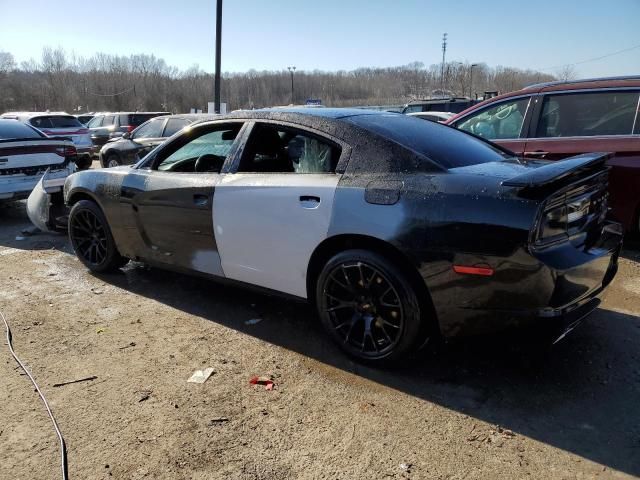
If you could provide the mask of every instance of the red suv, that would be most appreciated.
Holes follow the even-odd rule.
[[[608,162],[612,167],[610,175],[610,202],[613,216],[623,224],[627,230],[640,230],[640,76],[635,76],[538,84],[490,99],[467,109],[445,123],[495,142],[513,151],[520,156],[536,159],[557,160],[587,152],[614,152],[614,157]]]

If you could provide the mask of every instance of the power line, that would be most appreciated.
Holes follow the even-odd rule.
[[[640,43],[631,47],[614,52],[606,54],[601,56],[588,59],[577,62],[564,64],[555,66],[537,69],[538,70],[543,71],[547,70],[551,70],[568,66],[573,66],[591,62],[599,60],[630,51],[635,49],[640,48]]]
[[[126,90],[112,94],[103,94],[91,92],[87,92],[88,95],[91,95],[103,97],[113,97],[127,93],[133,91],[135,92],[135,84],[134,86]]]

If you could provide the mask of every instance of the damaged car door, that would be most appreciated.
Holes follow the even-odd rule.
[[[315,248],[327,235],[332,213],[335,190],[341,175],[335,172],[339,159],[347,154],[349,147],[314,131],[276,123],[256,122],[241,153],[235,159],[235,163],[218,185],[214,199],[214,221],[216,237],[225,277],[306,298],[306,275],[310,258]]]
[[[239,122],[223,124],[210,124],[181,136],[156,153],[147,168],[135,168],[124,178],[121,191],[121,214],[126,227],[131,234],[128,239],[128,247],[136,257],[149,262],[216,275],[222,275],[220,259],[213,231],[212,204],[214,191],[220,180],[220,171],[227,157],[233,154],[236,138],[242,126]]]

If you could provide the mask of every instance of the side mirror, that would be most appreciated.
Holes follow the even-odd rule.
[[[122,136],[123,139],[130,139],[131,137],[131,133],[129,132],[125,132]]]

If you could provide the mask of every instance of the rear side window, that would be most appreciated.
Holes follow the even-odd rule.
[[[426,121],[401,114],[391,114],[361,115],[345,118],[345,120],[401,145],[408,149],[425,156],[445,168],[452,168],[503,160],[512,156],[504,151],[467,133],[439,123]]]
[[[0,120],[0,139],[19,139],[40,138],[44,138],[44,136],[32,128],[16,120]]]
[[[169,137],[173,135],[179,131],[183,128],[191,123],[189,120],[172,118],[168,120],[166,125],[163,137]]]
[[[639,96],[639,92],[620,91],[618,92],[598,92],[549,95],[545,96],[540,117],[536,131],[536,137],[540,138],[555,137],[574,137],[608,135],[630,135],[633,131]]]
[[[340,155],[340,148],[325,140],[302,130],[268,124],[258,124],[252,132],[248,141],[238,172],[299,173],[332,173]]]

